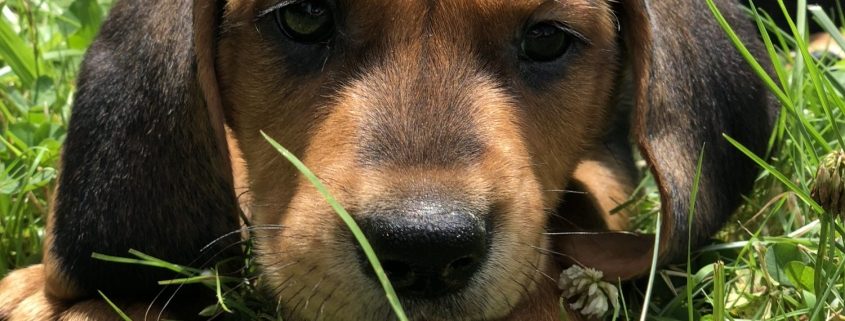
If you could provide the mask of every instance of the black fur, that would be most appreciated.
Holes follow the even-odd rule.
[[[92,252],[126,257],[130,248],[176,263],[199,265],[234,240],[226,240],[202,253],[200,249],[216,238],[237,228],[237,208],[228,161],[218,148],[197,83],[193,41],[191,1],[162,1],[119,1],[103,26],[99,36],[86,55],[80,75],[64,151],[52,231],[54,237],[48,254],[58,259],[61,272],[86,293],[98,289],[108,293],[136,293],[156,290],[156,281],[173,277],[173,273],[153,268],[105,262],[91,258]],[[174,10],[150,10],[158,6],[170,6]],[[153,34],[153,25],[161,34]]]
[[[663,222],[674,227],[669,236],[672,244],[663,244],[667,260],[686,252],[688,230],[692,229],[692,246],[702,243],[717,231],[740,204],[742,194],[750,191],[760,168],[722,137],[723,133],[737,140],[758,155],[763,156],[777,113],[777,105],[771,95],[741,56],[716,22],[705,1],[647,1],[652,49],[647,87],[638,89],[646,96],[645,105],[637,107],[639,127],[635,131],[643,153],[652,161],[650,165],[661,188],[664,213],[671,215]],[[765,57],[765,52],[757,38],[757,31],[733,0],[715,1],[730,23],[756,57]],[[703,147],[704,155],[700,191],[697,199],[694,224],[688,228],[687,220],[696,165]]]

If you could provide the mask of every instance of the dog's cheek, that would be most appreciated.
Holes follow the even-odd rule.
[[[533,93],[526,95],[523,128],[530,151],[534,158],[535,170],[545,192],[544,199],[546,207],[554,208],[560,199],[560,191],[565,189],[568,179],[588,150],[600,145],[602,136],[609,127],[613,111],[614,97],[617,92],[617,81],[619,77],[617,58],[618,49],[613,42],[602,45],[597,43],[573,60],[568,68],[567,75],[544,92],[535,92],[527,88],[518,89]]]
[[[267,217],[255,217],[258,221],[269,224],[279,224],[276,214],[282,212],[293,195],[296,183],[296,169],[277,152],[263,137],[262,132],[273,138],[298,157],[302,157],[313,132],[313,127],[321,122],[317,107],[321,105],[319,92],[324,80],[319,77],[312,77],[289,75],[275,48],[269,46],[255,29],[244,26],[227,30],[219,43],[217,62],[218,76],[227,123],[241,150],[249,180],[250,192],[257,206],[256,213],[275,213]]]

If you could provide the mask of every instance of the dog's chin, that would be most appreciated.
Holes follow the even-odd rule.
[[[474,321],[536,321],[545,320],[542,316],[557,316],[558,295],[548,293],[550,288],[556,288],[546,275],[553,272],[532,270],[534,271],[498,271],[495,276],[489,277],[509,281],[505,283],[517,284],[520,289],[516,292],[508,293],[501,289],[507,285],[496,284],[495,280],[491,280],[485,287],[476,287],[457,294],[435,299],[400,299],[410,321],[453,321],[457,320]],[[504,273],[511,273],[530,276],[523,279],[515,278],[512,274],[508,276]],[[545,261],[539,266],[544,266]]]
[[[455,321],[459,320],[474,321],[508,321],[525,320],[524,315],[526,310],[538,310],[540,306],[548,314],[548,306],[556,306],[557,300],[546,295],[551,282],[547,276],[558,268],[551,267],[552,262],[542,255],[537,257],[536,267],[546,267],[541,269],[525,268],[536,264],[526,264],[506,270],[500,263],[489,263],[487,268],[480,272],[466,288],[456,293],[434,298],[412,297],[404,297],[400,295],[400,302],[407,317],[412,321]],[[311,303],[304,303],[297,293],[290,297],[284,294],[276,298],[280,303],[286,320],[304,321],[327,320],[398,320],[383,291],[374,281],[362,275],[355,274],[344,280],[335,280],[339,284],[357,284],[362,286],[342,286],[346,291],[336,291],[327,300],[325,296],[314,296]],[[308,281],[300,292],[318,286]],[[320,283],[331,283],[329,279],[321,278]]]
[[[469,294],[463,295],[459,294],[435,299],[401,299],[402,305],[410,320],[419,321],[436,321],[459,320],[489,320],[498,319],[510,312],[508,307],[497,307],[485,302],[485,298],[477,297],[473,294]],[[481,307],[489,306],[489,310],[479,312]]]
[[[501,294],[494,294],[498,297],[490,297],[490,293],[477,293],[470,291],[432,299],[412,298],[399,298],[402,308],[409,321],[451,321],[464,320],[468,321],[511,320],[510,314],[514,312],[514,307],[503,300],[516,300],[523,301],[527,298],[521,296],[517,298],[506,298]],[[347,307],[339,309],[347,311],[336,320],[397,320],[396,314],[392,307],[384,299],[384,304],[363,303],[355,302],[353,298],[362,293],[350,293],[351,305],[361,304],[358,308]],[[317,320],[306,316],[293,314],[288,311],[284,314],[291,316],[284,320],[309,321]],[[380,292],[363,296],[385,298],[384,293]],[[326,309],[334,309],[338,307],[322,307]]]

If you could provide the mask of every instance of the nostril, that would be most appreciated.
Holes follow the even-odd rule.
[[[404,262],[396,260],[384,260],[381,265],[394,287],[400,288],[412,285],[415,281],[415,274],[410,265]]]
[[[474,256],[463,256],[449,263],[442,272],[441,276],[444,282],[452,286],[459,286],[467,282],[470,277],[477,271],[480,265],[480,261]]]
[[[448,275],[452,273],[457,273],[475,269],[477,261],[475,257],[471,256],[466,256],[457,259],[451,262],[447,267],[445,274]]]

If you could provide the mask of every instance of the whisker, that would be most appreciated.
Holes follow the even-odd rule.
[[[517,280],[516,279],[513,275],[509,274],[508,275],[509,279],[514,283],[518,285],[521,289],[521,297],[526,298],[530,297],[530,292],[527,287],[524,283]],[[497,262],[495,264],[499,266],[500,269],[505,270],[505,268],[501,263]],[[527,278],[525,279],[533,279],[523,271],[520,272]],[[511,306],[511,310],[513,309],[513,305],[508,300],[507,303]]]
[[[543,190],[546,192],[554,192],[568,194],[574,194],[585,195],[590,194],[587,192],[574,190],[560,189],[550,189],[548,190]]]
[[[263,270],[263,274],[270,274],[278,272],[285,268],[299,263],[299,261],[297,261],[286,263],[280,266],[273,266],[282,262],[280,261],[273,264],[267,266],[272,268],[273,269],[264,268]]]
[[[541,235],[621,235],[619,234],[626,235],[636,236],[640,234],[634,232],[624,231],[569,231],[565,232],[542,232]]]
[[[330,302],[334,293],[335,293],[339,286],[338,282],[332,289],[327,296],[323,299],[321,304],[320,305],[317,310],[318,312],[314,320],[317,321],[324,315],[326,303]]]

